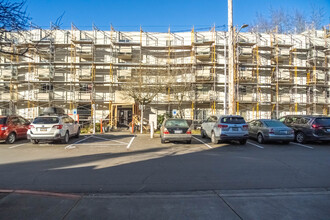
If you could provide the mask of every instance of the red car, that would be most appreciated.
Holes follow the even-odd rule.
[[[0,116],[0,141],[4,141],[8,144],[12,144],[18,139],[22,139],[27,137],[27,131],[30,124],[30,122],[22,117],[17,115],[14,115],[10,116]]]

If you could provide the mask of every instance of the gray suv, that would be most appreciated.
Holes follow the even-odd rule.
[[[73,136],[78,138],[80,134],[80,125],[69,116],[65,114],[58,115],[56,114],[50,114],[37,117],[33,120],[33,122],[29,125],[29,129],[27,133],[27,137],[33,144],[37,144],[38,142],[43,140],[46,141],[54,141],[58,140],[65,144],[69,142],[69,138]]]
[[[279,120],[289,127],[295,130],[295,138],[296,142],[300,143],[304,143],[308,141],[330,141],[330,117],[323,116],[307,115],[290,115],[280,118]]]
[[[248,130],[248,126],[245,121],[243,117],[236,115],[224,115],[222,116],[210,116],[206,121],[202,123],[201,128],[201,135],[203,138],[210,137],[212,141],[215,145],[221,141],[229,141],[236,140],[240,142],[240,144],[244,145],[249,137]]]

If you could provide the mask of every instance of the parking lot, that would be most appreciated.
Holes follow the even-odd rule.
[[[182,214],[180,210],[186,210],[183,218],[189,219],[197,216],[202,218],[253,219],[261,216],[271,220],[280,208],[288,211],[278,214],[279,217],[289,216],[293,219],[310,219],[308,213],[313,213],[313,219],[322,219],[329,215],[330,201],[330,145],[322,143],[291,144],[287,145],[279,143],[260,144],[253,140],[248,140],[247,144],[232,143],[212,144],[209,139],[204,139],[194,134],[192,144],[176,143],[161,144],[158,135],[152,139],[146,134],[133,135],[127,132],[114,132],[107,134],[83,135],[77,139],[73,137],[68,144],[59,144],[47,143],[33,144],[25,140],[21,140],[12,145],[0,143],[0,207],[11,207],[0,212],[6,218],[16,218],[20,216],[14,205],[8,206],[8,204],[23,204],[34,219],[39,213],[52,212],[51,206],[63,206],[63,216],[70,212],[69,218],[79,218],[86,215],[102,218],[106,216],[123,217],[128,213],[121,210],[143,213],[138,216],[141,220],[147,215],[155,218],[162,212],[164,218],[171,218],[171,213],[176,217]],[[80,196],[55,195],[59,199],[50,199],[53,192],[75,194]],[[107,210],[112,210],[115,206],[117,211],[106,212],[102,214],[98,211],[100,206]],[[154,203],[158,204],[157,209],[146,209]],[[90,213],[84,213],[87,206]],[[41,203],[50,204],[44,207]],[[60,211],[55,216],[60,216]]]

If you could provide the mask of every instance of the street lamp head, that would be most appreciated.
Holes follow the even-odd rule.
[[[243,28],[245,28],[249,26],[248,24],[244,24],[240,27]]]

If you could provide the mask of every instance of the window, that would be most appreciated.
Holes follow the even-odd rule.
[[[55,124],[59,122],[59,118],[57,117],[38,117],[34,119],[33,124]]]
[[[242,117],[225,117],[221,119],[221,123],[230,124],[244,124],[245,122],[244,118]]]
[[[210,122],[217,122],[218,118],[215,116],[210,116]]]
[[[172,119],[174,120],[170,120],[166,121],[165,126],[166,127],[189,127],[187,121],[185,120],[178,120]]]
[[[284,123],[285,119],[285,117],[283,117],[278,120],[283,123]]]
[[[13,117],[10,119],[10,123],[14,125],[16,125],[20,124],[19,118],[17,117]]]
[[[322,126],[326,126],[326,127],[330,126],[330,118],[316,118],[315,121],[315,123]]]
[[[268,127],[284,127],[283,123],[279,121],[264,121],[265,125]]]
[[[53,91],[53,85],[51,84],[41,84],[41,90],[42,92],[46,92]]]
[[[1,119],[0,117],[0,124],[6,124],[7,118],[6,117],[2,117]]]
[[[29,121],[21,117],[19,117],[19,120],[20,124],[25,125],[28,123],[29,123]]]

